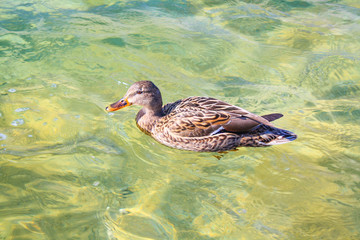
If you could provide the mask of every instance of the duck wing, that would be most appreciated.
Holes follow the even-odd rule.
[[[158,122],[157,126],[167,131],[173,135],[179,137],[197,137],[210,136],[224,129],[223,126],[229,123],[231,116],[228,114],[222,112],[208,111],[200,110],[202,109],[187,111],[189,110],[185,108],[181,108],[173,111],[169,114],[165,116]]]
[[[261,117],[249,112],[246,110],[214,98],[206,97],[190,97],[185,99],[176,101],[176,102],[167,104],[162,108],[165,115],[161,122],[161,126],[176,136],[187,137],[194,137],[211,136],[223,131],[238,133],[243,133],[248,131],[258,125],[263,124],[269,126],[274,126],[269,122],[283,115],[278,115],[274,114]]]
[[[259,116],[239,107],[211,97],[190,97],[181,101],[176,102],[176,106],[172,109],[175,111],[182,109],[188,111],[203,110],[209,112],[214,112],[223,114],[230,115],[229,121],[223,126],[227,131],[234,132],[245,132],[258,125],[263,124],[271,127],[275,127],[269,122],[275,119],[269,119]]]

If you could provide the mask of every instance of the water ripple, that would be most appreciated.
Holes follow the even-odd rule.
[[[40,1],[1,0],[0,5],[0,149],[0,239],[88,239],[284,239],[332,239],[341,236],[345,239],[358,239],[359,232],[358,203],[360,158],[359,137],[360,110],[359,103],[359,4],[355,1],[258,0],[254,1],[188,0],[109,1],[105,0],[78,1],[64,0]],[[103,111],[106,105],[122,96],[132,83],[141,80],[152,80],[160,87],[165,104],[190,96],[211,96],[242,107],[257,114],[283,113],[284,117],[276,121],[275,125],[295,132],[300,137],[291,144],[266,148],[244,148],[220,154],[186,152],[163,146],[137,128],[134,119],[140,108],[135,105],[110,114]]]

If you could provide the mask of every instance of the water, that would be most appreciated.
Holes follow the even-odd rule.
[[[222,1],[211,0],[195,1],[170,1],[50,0],[1,0],[0,8],[0,239],[360,239],[360,183],[360,67],[360,3],[356,0],[292,1],[288,0]],[[160,87],[165,103],[189,96],[212,96],[240,106],[257,114],[280,112],[286,115],[275,124],[298,134],[298,139],[288,144],[266,148],[245,148],[222,154],[185,152],[160,145],[137,129],[134,119],[139,107],[133,106],[108,115],[104,110],[105,106],[119,99],[132,82],[150,79]]]

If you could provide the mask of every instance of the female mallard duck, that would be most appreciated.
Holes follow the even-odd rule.
[[[259,116],[249,112],[241,108],[213,98],[207,97],[190,97],[162,106],[162,99],[160,91],[151,81],[141,81],[133,84],[128,90],[123,98],[107,107],[106,110],[110,112],[115,111],[130,105],[139,105],[143,107],[138,113],[136,117],[136,121],[139,128],[150,135],[156,140],[165,145],[175,148],[200,152],[209,151],[214,152],[231,150],[241,146],[249,146],[253,147],[266,146],[285,143],[296,139],[296,135],[289,131],[276,128],[269,122],[284,116],[281,114],[271,114],[263,116]]]

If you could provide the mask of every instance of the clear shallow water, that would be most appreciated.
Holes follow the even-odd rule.
[[[360,226],[359,184],[360,180],[360,70],[359,66],[360,6],[357,0],[331,1],[176,1],[69,1],[24,1],[4,0],[0,5],[0,239],[358,239]],[[105,112],[103,107],[122,96],[132,82],[146,79],[154,81],[162,91],[164,103],[194,95],[216,97],[259,114],[280,112],[285,115],[275,125],[295,132],[300,137],[292,143],[268,148],[244,148],[224,154],[184,152],[162,146],[138,130],[133,120],[139,108],[133,107],[111,114]]]

